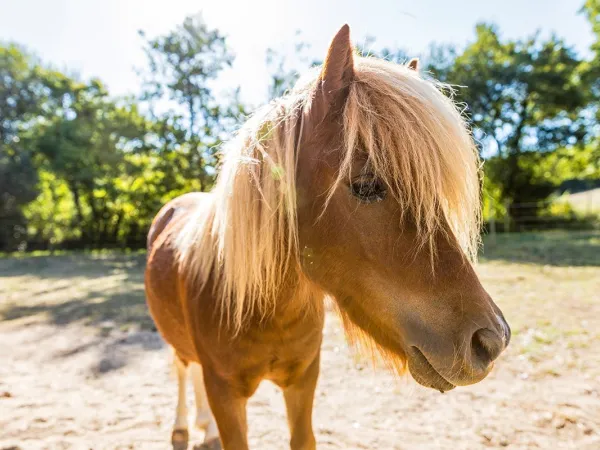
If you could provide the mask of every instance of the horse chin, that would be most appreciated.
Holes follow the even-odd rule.
[[[408,358],[408,368],[413,378],[422,386],[438,390],[442,393],[454,389],[456,386],[448,381],[438,372],[434,368],[420,350],[413,346]]]

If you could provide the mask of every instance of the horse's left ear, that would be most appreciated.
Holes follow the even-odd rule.
[[[319,78],[319,90],[328,107],[341,95],[354,79],[354,72],[353,49],[350,39],[350,31],[349,26],[345,23],[334,37],[329,47]]]
[[[407,67],[410,69],[418,72],[419,70],[420,63],[418,58],[413,58],[408,62]]]

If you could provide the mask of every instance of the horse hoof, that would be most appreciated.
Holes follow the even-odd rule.
[[[186,450],[188,445],[189,437],[189,433],[187,429],[175,429],[172,433],[171,441],[173,450]]]
[[[219,438],[214,438],[207,442],[194,446],[194,450],[222,450],[221,442]]]

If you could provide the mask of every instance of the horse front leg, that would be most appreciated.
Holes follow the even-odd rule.
[[[217,426],[208,402],[204,381],[202,366],[195,363],[190,366],[191,371],[196,402],[196,420],[195,424],[197,428],[204,431],[204,442],[208,444],[206,448],[210,448],[209,444],[215,441],[218,443],[219,434]]]
[[[284,394],[291,437],[290,444],[291,450],[316,450],[316,442],[312,426],[312,412],[314,396],[316,386],[319,372],[319,363],[320,357],[318,353],[317,355],[302,377],[295,383],[289,386],[284,389]]]
[[[247,433],[247,422],[246,407],[248,398],[253,393],[245,394],[241,393],[227,382],[209,370],[204,368],[204,383],[209,404],[213,415],[217,425],[220,438],[221,446],[218,447],[219,437],[204,442],[200,448],[204,448],[230,450],[248,450]],[[252,393],[256,388],[258,386],[253,386]]]

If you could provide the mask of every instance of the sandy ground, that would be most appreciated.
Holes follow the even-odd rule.
[[[315,400],[314,421],[319,449],[473,449],[485,448],[600,449],[600,267],[587,262],[569,267],[526,262],[508,263],[499,259],[484,263],[479,268],[483,281],[514,327],[514,342],[487,379],[473,387],[459,388],[444,395],[422,388],[408,378],[399,380],[352,355],[345,342],[337,317],[329,313],[326,325],[321,374]],[[170,429],[174,416],[176,385],[171,373],[169,351],[154,331],[145,311],[142,292],[143,256],[67,256],[0,261],[0,445],[0,449],[170,449]],[[289,438],[282,396],[275,386],[264,382],[248,406],[251,449],[285,449]],[[192,431],[190,446],[201,441],[201,432]],[[190,386],[190,424],[194,419]]]

